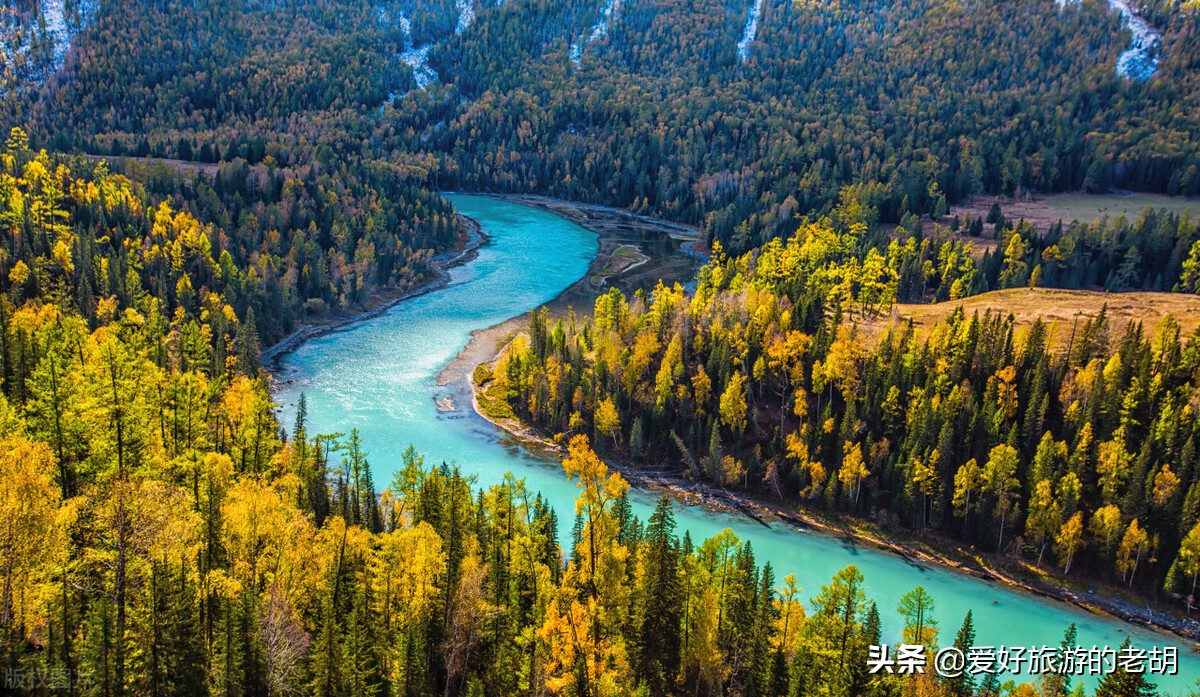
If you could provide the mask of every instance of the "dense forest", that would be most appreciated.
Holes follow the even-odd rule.
[[[1200,225],[1168,212],[1038,228],[995,209],[984,218],[949,218],[950,206],[974,196],[1128,189],[1189,196],[1200,194],[1200,62],[1195,1],[1147,0],[1135,9],[1160,32],[1151,75],[1130,78],[1115,69],[1131,33],[1107,2],[908,0],[385,0],[363,4],[339,0],[17,0],[0,6],[0,122],[9,135],[0,154],[0,482],[0,666],[4,689],[38,695],[644,695],[1054,697],[1084,693],[1067,675],[1004,686],[996,675],[959,679],[867,673],[868,646],[882,641],[971,646],[973,619],[945,628],[928,622],[937,599],[918,586],[895,608],[875,606],[853,565],[816,590],[779,577],[730,531],[704,541],[676,533],[670,500],[639,521],[603,456],[684,473],[697,480],[1011,556],[1067,576],[1100,579],[1192,609],[1200,571],[1200,343],[1168,318],[1153,335],[1140,325],[1117,326],[1103,310],[1068,327],[960,312],[926,330],[887,318],[895,303],[953,300],[1008,287],[1200,292]],[[476,372],[490,406],[532,422],[565,445],[564,473],[580,485],[573,525],[514,476],[483,490],[454,467],[408,451],[393,480],[377,485],[359,433],[311,434],[303,401],[295,423],[278,424],[259,353],[303,322],[352,311],[434,279],[434,257],[466,241],[443,189],[537,193],[613,205],[701,226],[714,252],[694,288],[599,296],[590,317],[537,315],[496,363]],[[1095,690],[1102,697],[1154,695],[1145,676],[1116,671]]]
[[[1011,314],[966,315],[960,310],[927,331],[878,320],[905,292],[956,299],[975,291],[1049,282],[1076,288],[1106,278],[1132,286],[1196,289],[1200,278],[1200,229],[1187,219],[1158,213],[1139,221],[1080,225],[1024,240],[1021,226],[1006,226],[993,272],[977,267],[959,239],[878,243],[863,220],[874,217],[849,190],[832,216],[803,224],[786,242],[774,240],[750,255],[727,256],[718,249],[689,296],[679,285],[628,298],[615,289],[597,299],[592,317],[549,321],[543,310],[493,367],[476,372],[492,398],[553,434],[590,433],[602,452],[736,489],[874,519],[886,529],[934,530],[967,544],[1125,583],[1150,595],[1168,592],[1190,607],[1200,569],[1200,434],[1194,412],[1200,343],[1169,317],[1152,337],[1138,324],[1114,326],[1102,308],[1066,327],[1037,322],[1019,331]],[[1142,259],[1131,242],[1154,246],[1160,253]]]
[[[124,165],[136,182],[103,161],[64,158],[30,150],[23,130],[13,129],[0,160],[0,221],[0,287],[6,294],[0,314],[4,322],[25,299],[73,307],[92,327],[132,309],[152,324],[155,339],[169,337],[176,350],[194,362],[200,353],[220,373],[228,359],[238,358],[245,373],[256,365],[260,343],[271,344],[290,332],[297,321],[359,307],[376,291],[409,289],[432,278],[431,250],[451,248],[460,242],[459,226],[447,201],[412,182],[404,172],[380,164],[364,167],[306,165],[282,168],[268,156],[263,164],[252,166],[239,157],[220,166],[213,177],[198,173],[188,176],[168,166]],[[5,384],[15,373],[30,369],[18,347],[3,346]]]
[[[1037,0],[979,3],[874,0],[865,3],[763,2],[754,38],[738,53],[750,1],[633,0],[612,4],[600,0],[468,2],[397,0],[367,4],[322,0],[281,3],[164,2],[148,12],[135,0],[99,4],[60,72],[0,98],[6,120],[29,125],[37,143],[95,154],[132,154],[215,162],[241,157],[256,165],[269,144],[279,164],[347,157],[401,163],[426,177],[429,185],[473,190],[530,192],[607,203],[698,225],[734,253],[790,232],[799,216],[831,210],[844,185],[858,183],[886,222],[938,212],[975,194],[1127,189],[1189,195],[1200,193],[1196,3],[1158,0],[1142,3],[1139,11],[1162,33],[1149,79],[1126,78],[1114,66],[1131,41],[1120,15],[1098,0],[1070,3]],[[405,52],[429,46],[429,65],[440,79],[421,91]]]
[[[1128,37],[1104,2],[1065,7],[1053,2],[766,2],[746,61],[735,50],[751,2],[621,2],[606,33],[587,44],[577,65],[569,59],[568,42],[593,3],[518,2],[479,17],[477,30],[449,42],[434,62],[471,104],[435,134],[439,149],[453,154],[453,182],[487,189],[548,191],[567,198],[603,201],[698,224],[733,251],[742,251],[788,231],[791,217],[835,204],[841,185],[869,184],[872,202],[890,222],[909,212],[923,214],[978,193],[1015,194],[1083,189],[1103,193],[1114,187],[1195,195],[1200,189],[1198,169],[1195,15],[1173,3],[1150,3],[1168,33],[1158,73],[1149,81],[1127,81],[1112,68]]]
[[[702,541],[675,534],[671,502],[664,499],[645,522],[632,516],[624,478],[607,470],[583,435],[574,436],[562,467],[580,488],[571,540],[559,542],[559,521],[548,503],[513,477],[483,491],[449,465],[429,466],[412,450],[391,482],[379,491],[358,434],[310,434],[303,402],[285,440],[256,360],[257,339],[246,294],[270,286],[253,280],[257,268],[297,273],[294,257],[263,261],[278,240],[249,238],[205,220],[224,193],[224,166],[214,188],[198,192],[172,170],[148,170],[143,184],[84,160],[65,161],[27,149],[21,130],[13,130],[3,157],[4,293],[0,300],[0,479],[1,550],[0,653],[6,689],[29,694],[131,695],[720,694],[753,695],[1000,695],[999,676],[958,679],[867,672],[867,647],[883,641],[882,616],[896,616],[907,640],[968,647],[975,631],[969,614],[953,639],[928,621],[937,600],[918,586],[894,608],[879,608],[864,595],[862,574],[852,565],[806,597],[792,576],[777,579],[732,532]],[[1099,695],[1153,694],[1144,675],[1118,672],[1106,678]],[[1012,694],[1071,694],[1070,676],[1049,676]],[[263,317],[288,309],[267,303]]]
[[[677,535],[668,499],[645,521],[632,516],[625,479],[609,471],[585,435],[573,434],[562,467],[580,485],[570,540],[559,540],[559,521],[548,503],[513,477],[482,491],[450,465],[427,465],[411,450],[391,482],[379,489],[359,434],[312,434],[303,402],[288,434],[281,428],[257,362],[259,333],[302,315],[317,301],[353,303],[363,283],[418,282],[396,268],[418,262],[380,254],[353,272],[333,262],[319,284],[297,283],[321,264],[301,257],[307,244],[321,260],[382,240],[453,234],[447,212],[415,191],[375,213],[410,225],[394,232],[355,223],[360,238],[339,235],[360,212],[352,177],[306,183],[265,164],[224,163],[212,177],[130,162],[124,175],[99,162],[31,151],[21,130],[12,130],[0,163],[4,260],[0,302],[0,441],[2,584],[0,646],[6,688],[27,694],[410,695],[454,694],[685,695],[1082,695],[1070,676],[1051,675],[1017,686],[992,673],[961,679],[867,672],[868,646],[900,639],[967,648],[975,631],[969,614],[954,634],[929,622],[937,600],[917,586],[893,609],[872,604],[858,568],[847,567],[819,589],[800,589],[793,577],[778,578],[730,531],[705,541]],[[718,257],[701,275],[686,361],[703,345],[722,347],[686,369],[679,321],[693,313],[680,290],[656,292],[649,308],[610,293],[597,302],[596,327],[534,326],[529,352],[512,354],[499,380],[535,380],[539,366],[615,351],[613,397],[600,399],[593,432],[601,451],[626,445],[621,409],[639,408],[643,387],[622,358],[621,338],[633,338],[643,359],[659,329],[668,344],[655,384],[680,418],[706,423],[685,407],[688,385],[716,396],[699,408],[720,415],[714,432],[721,476],[741,487],[757,462],[746,457],[775,391],[791,401],[811,388],[823,433],[810,438],[803,407],[782,416],[788,454],[813,454],[772,476],[779,487],[792,487],[801,468],[816,478],[825,449],[847,442],[846,410],[855,410],[854,336],[835,332],[834,347],[820,352],[823,301],[866,315],[895,299],[904,261],[891,253],[906,246],[939,258],[963,249],[962,239],[890,242],[885,256],[866,222],[876,215],[848,192],[835,218],[805,225],[787,244],[772,241],[755,257]],[[1149,454],[1137,460],[1155,465],[1153,494],[1133,494],[1144,468],[1099,477],[1106,503],[1112,476],[1118,561],[1131,580],[1148,575],[1140,544],[1181,550],[1173,579],[1186,585],[1191,539],[1170,538],[1153,512],[1124,526],[1150,495],[1163,515],[1196,516],[1189,409],[1179,400],[1197,358],[1173,336],[1152,345],[1135,336],[1108,362],[1102,320],[1086,326],[1068,367],[1093,371],[1061,384],[1078,396],[1062,423],[1102,424],[1093,437],[1098,453],[1113,453],[1110,440],[1164,432],[1153,444],[1182,454],[1178,476]],[[850,476],[853,447],[827,480],[851,482],[844,488],[814,486],[833,506],[879,498],[872,477],[888,436],[913,453],[928,442],[902,433],[948,433],[945,453],[977,449],[948,422],[970,416],[986,434],[1008,429],[1012,453],[993,447],[984,471],[1018,465],[1027,427],[1015,415],[1032,394],[1046,396],[1058,385],[1025,388],[998,366],[1052,361],[1044,340],[1017,344],[999,319],[971,328],[959,318],[951,347],[890,337],[871,374],[893,371],[892,390],[914,388],[927,427],[903,426],[895,399],[882,402],[888,434],[854,433],[871,457],[857,482]],[[1066,447],[1047,435],[1042,472],[1058,483],[1045,518],[1083,521],[1100,464],[1057,460]],[[979,483],[968,485],[964,530],[983,539],[1005,497]],[[1154,695],[1148,676],[1116,671],[1097,688],[1097,695]],[[1182,260],[1152,256],[1146,275],[1189,278],[1200,265],[1198,251]],[[955,361],[962,379],[941,402],[942,379],[918,386],[935,361]],[[648,453],[655,445],[649,410],[633,419],[629,447]],[[1195,227],[1172,218],[1161,244],[1195,251]],[[1062,249],[1084,248],[1102,228],[1046,233]],[[998,533],[1018,528],[1021,471],[1008,471],[1012,521],[999,520]],[[785,329],[784,345],[758,370],[760,338]],[[1138,397],[1163,405],[1161,422],[1137,424]],[[856,265],[879,269],[877,286],[845,285]],[[926,525],[941,524],[935,494],[921,495]],[[992,376],[977,414],[969,396],[979,375]],[[986,289],[986,272],[962,271],[960,288]],[[823,357],[820,386],[806,381],[808,355]],[[283,238],[274,228],[299,220],[314,233]],[[724,312],[747,308],[745,331],[730,330]],[[731,337],[744,337],[743,356],[726,366]],[[1027,231],[1029,256],[1055,245]],[[1003,238],[1022,239],[1021,226],[995,220]],[[1126,253],[1095,257],[1093,278]],[[1068,506],[1061,492],[1074,475],[1078,490]],[[588,431],[584,415],[575,413],[570,429]],[[903,627],[900,638],[884,635],[883,623]],[[1007,274],[1003,283],[1029,283],[1029,275]],[[927,461],[938,472],[944,460],[933,451]],[[321,196],[334,183],[344,196]]]
[[[504,190],[549,192],[566,198],[602,201],[701,225],[728,248],[740,252],[790,230],[790,218],[833,205],[845,183],[867,183],[873,203],[890,222],[909,212],[924,214],[976,194],[1131,189],[1193,195],[1200,191],[1195,12],[1174,2],[1145,2],[1166,32],[1159,70],[1148,82],[1124,79],[1113,68],[1129,37],[1103,1],[1068,6],[1043,0],[989,3],[879,1],[863,2],[764,2],[756,38],[744,63],[735,49],[751,2],[632,0],[620,3],[605,34],[587,43],[577,65],[569,59],[569,45],[600,2],[515,2],[480,16],[475,31],[447,43],[433,61],[470,103],[461,114],[434,130],[433,143],[453,156],[455,185]]]
[[[894,608],[879,608],[864,595],[862,573],[850,565],[806,598],[792,576],[777,579],[731,531],[701,542],[675,534],[671,502],[664,498],[645,522],[631,516],[625,479],[609,471],[582,435],[573,437],[562,468],[580,487],[566,564],[556,518],[546,501],[514,477],[481,491],[451,466],[428,466],[411,449],[390,485],[378,493],[358,433],[310,435],[303,400],[287,443],[282,442],[263,380],[234,371],[232,377],[164,354],[151,322],[134,310],[98,319],[94,329],[71,308],[29,300],[0,326],[5,346],[21,345],[29,376],[5,381],[0,398],[0,501],[3,595],[0,601],[0,657],[8,690],[28,694],[133,695],[671,695],[982,695],[1060,696],[1083,693],[1069,676],[1053,674],[1014,689],[994,673],[957,679],[868,672],[868,646],[900,638],[881,635],[883,613],[898,618],[904,640],[969,648],[975,632],[969,612],[953,638],[929,620],[937,601],[918,585]],[[1146,675],[1118,671],[1104,678],[1097,695],[1153,695]],[[1072,628],[1066,628],[1062,645],[1073,646]]]

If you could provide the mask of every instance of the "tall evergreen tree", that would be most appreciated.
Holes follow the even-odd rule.
[[[660,498],[647,524],[645,536],[646,554],[645,588],[643,592],[646,604],[639,634],[639,655],[636,669],[638,679],[645,682],[651,694],[667,694],[672,688],[680,667],[681,637],[681,595],[678,556],[678,541],[674,535],[675,524],[672,501],[664,496]]]
[[[954,639],[953,646],[965,656],[974,645],[975,635],[972,613],[969,609]],[[963,671],[960,675],[945,679],[947,689],[952,697],[971,697],[974,693],[974,676],[967,671]]]
[[[1147,681],[1144,672],[1130,672],[1118,663],[1116,670],[1104,676],[1096,690],[1095,697],[1153,697],[1157,694],[1153,685]],[[1131,645],[1131,639],[1127,636],[1118,650],[1118,656],[1122,655]]]

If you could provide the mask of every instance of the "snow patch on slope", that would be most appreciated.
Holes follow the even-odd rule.
[[[1130,0],[1108,0],[1110,8],[1120,12],[1132,34],[1131,46],[1119,56],[1116,69],[1119,75],[1136,80],[1146,80],[1153,76],[1156,71],[1159,58],[1159,50],[1161,46],[1161,34],[1136,12],[1136,8]]]
[[[572,44],[569,50],[570,59],[576,66],[580,64],[584,48],[588,44],[607,35],[613,14],[620,7],[620,0],[608,0],[601,12],[601,16],[593,26],[589,35],[578,40]]]
[[[455,5],[458,12],[458,19],[454,34],[461,34],[471,25],[474,20],[475,16],[474,0],[456,0]]]
[[[99,0],[80,0],[74,4],[74,10],[68,15],[65,0],[41,0],[29,14],[20,13],[10,2],[0,3],[0,93],[8,89],[43,82],[62,67],[74,39],[90,22],[98,8]]]
[[[749,10],[742,39],[737,43],[737,52],[742,62],[746,61],[750,54],[750,45],[755,39],[757,34],[759,22],[763,5],[766,0],[754,0],[754,3]]]
[[[620,0],[607,0],[601,14],[601,17],[593,27],[591,34],[588,40],[589,43],[607,35],[613,13],[619,8]]]
[[[1157,69],[1161,45],[1161,33],[1140,16],[1133,0],[1107,0],[1110,9],[1119,12],[1132,35],[1131,46],[1119,55],[1116,70],[1119,76],[1139,81],[1146,80],[1153,76]],[[1081,0],[1056,0],[1061,10],[1069,6],[1078,7]]]
[[[416,48],[410,48],[401,54],[401,61],[408,65],[412,70],[418,89],[424,90],[438,78],[436,71],[428,63],[428,56],[433,47],[431,44]]]
[[[395,23],[404,31],[405,35],[403,50],[399,55],[399,59],[411,69],[417,88],[425,91],[433,82],[437,81],[439,77],[435,70],[428,63],[429,55],[433,47],[432,43],[415,48],[412,43],[411,20],[405,16],[403,12],[399,12],[394,19]],[[397,92],[388,95],[387,103],[391,103],[396,99],[404,96],[406,92]]]
[[[75,7],[75,16],[67,17],[65,0],[44,0],[41,4],[43,19],[47,32],[53,40],[53,53],[55,70],[61,67],[66,54],[78,33],[89,24],[98,8],[99,0],[80,0]]]
[[[54,47],[55,63],[59,62],[69,46],[71,38],[67,30],[65,12],[65,0],[44,0],[41,5],[44,22],[47,31],[53,39]]]
[[[16,65],[19,58],[24,56],[29,50],[28,44],[22,41],[22,32],[14,8],[8,7],[0,7],[0,94],[3,94],[5,84],[15,78]]]

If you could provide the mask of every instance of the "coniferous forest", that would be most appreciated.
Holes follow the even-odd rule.
[[[1195,1],[915,0],[234,0],[15,0],[0,8],[0,543],[0,686],[21,695],[640,695],[1050,697],[1155,695],[1153,676],[1117,669],[1091,687],[1062,674],[1022,680],[869,672],[870,646],[893,641],[967,649],[976,641],[973,615],[932,623],[937,599],[916,580],[896,607],[876,603],[856,565],[805,589],[730,530],[699,540],[676,526],[680,503],[663,496],[648,516],[635,516],[624,471],[661,473],[827,518],[1033,570],[1044,582],[1095,586],[1193,622],[1200,557],[1200,329],[1151,306],[1132,322],[1108,311],[1130,293],[1200,294],[1200,217],[1170,208],[1038,225],[995,205],[986,216],[959,213],[976,196],[1015,201],[1067,192],[1200,196],[1200,8]],[[385,478],[358,432],[317,433],[305,400],[283,424],[262,353],[303,326],[345,318],[437,281],[443,258],[472,239],[445,191],[535,194],[617,207],[695,227],[709,254],[692,283],[599,292],[590,307],[531,313],[526,328],[472,376],[488,411],[523,422],[561,446],[563,474],[578,486],[572,522],[515,474],[488,486],[411,448]],[[933,322],[909,321],[901,308],[1052,289],[1094,292],[1095,310],[1068,322],[951,309]]]
[[[83,1],[97,5],[76,43],[105,49],[67,54],[62,70],[39,85],[11,88],[4,112],[8,121],[29,126],[40,144],[96,154],[134,154],[212,162],[273,157],[276,161],[381,159],[421,170],[435,186],[473,190],[530,192],[614,205],[698,225],[732,251],[743,251],[794,229],[796,217],[835,206],[842,186],[859,182],[886,222],[928,213],[978,194],[1127,189],[1193,196],[1200,193],[1196,4],[1188,0],[1148,0],[1137,7],[1162,37],[1148,53],[1158,61],[1149,79],[1130,79],[1115,67],[1132,41],[1120,15],[1098,0],[981,2],[886,0],[867,2],[766,1],[744,61],[738,51],[750,1],[624,0],[606,18],[604,0],[471,0],[474,23],[459,33],[451,0],[394,0],[357,4],[334,0],[157,3]],[[428,65],[440,79],[420,90],[404,57],[408,49],[429,46]]]

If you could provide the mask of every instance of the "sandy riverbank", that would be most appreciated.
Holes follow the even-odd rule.
[[[563,317],[572,307],[581,313],[589,312],[597,295],[615,285],[628,295],[639,289],[652,289],[661,278],[666,283],[688,283],[706,257],[703,250],[703,237],[699,229],[636,215],[622,210],[590,204],[580,204],[542,197],[523,195],[495,195],[494,198],[536,207],[559,215],[598,235],[598,250],[585,275],[545,306],[553,317]],[[438,377],[438,384],[446,385],[459,380],[467,382],[475,366],[491,360],[509,339],[527,323],[527,317],[519,316],[491,327],[473,332],[470,341]],[[610,264],[621,247],[632,247],[646,259],[611,273]]]

